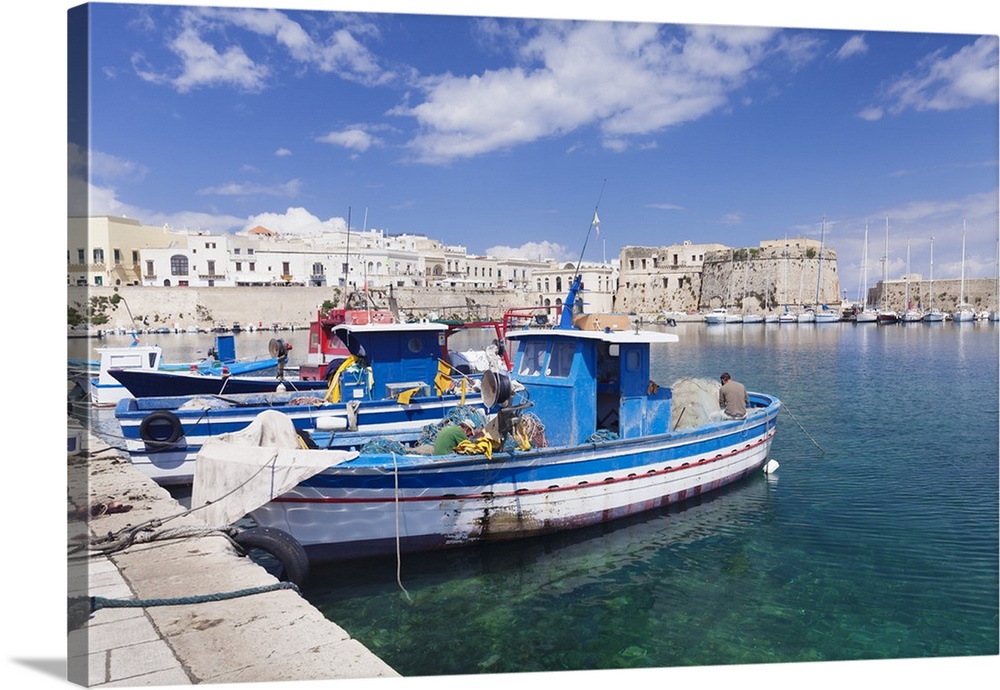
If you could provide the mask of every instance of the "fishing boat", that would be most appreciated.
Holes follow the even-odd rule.
[[[321,381],[298,381],[295,377],[285,378],[285,366],[292,346],[279,339],[272,339],[269,344],[269,357],[257,360],[236,360],[232,351],[221,351],[222,359],[211,359],[201,366],[192,364],[188,370],[155,370],[127,367],[114,367],[107,372],[134,398],[261,393],[288,389],[301,391],[324,389],[327,383]],[[217,344],[225,343],[234,337],[230,335],[221,335],[216,337]],[[276,372],[268,375],[257,375],[263,372]]]
[[[244,429],[264,410],[279,410],[290,418],[295,428],[306,433],[310,442],[330,448],[359,447],[373,439],[390,437],[400,442],[417,442],[425,426],[441,422],[455,405],[481,405],[480,376],[457,374],[447,362],[447,324],[430,322],[408,323],[339,325],[334,332],[351,353],[320,391],[287,391],[252,394],[128,398],[119,402],[114,411],[132,464],[162,485],[191,484],[198,451],[207,438]]]
[[[961,268],[960,297],[956,310],[951,314],[951,320],[956,323],[975,321],[976,315],[971,306],[965,303],[965,274],[966,252],[966,232],[965,221],[963,221],[962,263]]]
[[[767,458],[781,405],[774,395],[751,392],[746,416],[740,420],[699,415],[698,406],[675,396],[674,388],[651,381],[651,357],[678,340],[677,334],[638,330],[581,330],[564,317],[556,327],[519,330],[506,335],[517,344],[514,366],[517,391],[502,371],[484,374],[485,435],[449,455],[427,456],[402,448],[353,454],[268,446],[257,448],[240,435],[215,437],[203,446],[199,455],[192,497],[192,510],[212,524],[228,524],[248,514],[259,528],[281,532],[314,562],[452,548],[484,542],[516,539],[605,522],[705,495],[774,465]],[[231,485],[214,483],[213,478],[237,482],[256,474],[263,495],[230,503]],[[575,277],[565,304],[572,310],[581,281]],[[279,481],[287,472],[270,469],[273,462],[288,461],[290,480]],[[244,463],[242,472],[224,469],[231,463]],[[245,466],[255,456],[262,467]],[[270,415],[278,423],[288,425],[280,415]]]
[[[274,369],[279,361],[273,358],[253,359],[238,359],[232,334],[216,336],[215,345],[206,359],[185,363],[168,363],[163,359],[161,346],[155,345],[144,345],[133,333],[133,341],[129,346],[107,347],[97,349],[99,360],[95,363],[86,363],[86,369],[94,371],[87,383],[92,403],[99,407],[113,407],[122,399],[137,395],[140,389],[151,395],[158,391],[160,395],[167,394],[165,389],[146,382],[182,376],[209,383],[234,375],[254,374]],[[70,361],[71,369],[75,366],[82,370],[79,362]]]

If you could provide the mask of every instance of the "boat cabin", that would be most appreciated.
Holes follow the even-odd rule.
[[[342,325],[359,325],[373,323],[388,324],[397,321],[391,312],[383,310],[332,309],[325,311],[318,311],[316,319],[311,322],[306,361],[300,368],[300,379],[305,380],[325,380],[350,354],[344,345],[334,333],[334,329]]]
[[[402,392],[418,388],[417,397],[436,395],[435,379],[438,374],[441,354],[447,328],[445,324],[429,322],[384,324],[374,323],[352,325],[344,324],[334,327],[332,333],[345,347],[352,357],[340,366],[338,382],[341,388],[341,401],[396,398]]]
[[[560,327],[548,329],[516,331],[506,335],[518,344],[512,375],[527,390],[530,400],[543,410],[561,410],[560,419],[542,419],[549,445],[571,445],[583,443],[597,432],[612,432],[625,440],[669,432],[671,409],[671,389],[650,380],[650,344],[677,342],[677,335],[657,332],[590,330]]]

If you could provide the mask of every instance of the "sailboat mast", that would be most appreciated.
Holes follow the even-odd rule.
[[[905,282],[905,288],[904,309],[909,309],[910,305],[909,300],[910,267],[910,241],[909,237],[907,241],[906,270],[907,272]]]
[[[934,238],[935,237],[931,236],[930,241],[930,267],[929,288],[928,301],[930,306],[933,307],[934,300],[933,295],[933,246]]]
[[[963,218],[963,233],[962,256],[960,292],[960,297],[959,304],[960,306],[965,304],[964,295],[965,266],[966,244],[966,222]]]
[[[818,258],[818,266],[817,283],[815,305],[818,310],[820,303],[820,292],[822,269],[822,258],[825,236],[825,215],[823,218],[821,232],[821,241]]]
[[[887,306],[887,283],[888,257],[889,235],[889,218],[887,214],[886,217],[885,249],[882,259],[883,268],[882,293],[882,299],[881,301],[883,310],[885,310]]]

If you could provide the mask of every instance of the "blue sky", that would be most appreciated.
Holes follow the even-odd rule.
[[[259,224],[288,233],[344,224],[350,212],[352,228],[422,234],[497,256],[578,258],[597,203],[601,235],[590,235],[585,259],[613,258],[626,245],[658,246],[687,240],[745,246],[787,235],[819,238],[825,217],[826,241],[837,249],[842,289],[857,297],[865,222],[870,226],[869,285],[879,279],[889,217],[889,278],[903,274],[909,241],[912,271],[928,275],[930,236],[934,237],[934,278],[960,276],[963,219],[967,225],[967,276],[994,276],[998,234],[998,40],[988,21],[939,33],[912,30],[905,20],[845,19],[833,29],[767,27],[810,26],[794,17],[715,14],[694,24],[673,23],[662,9],[654,21],[627,22],[586,13],[587,21],[496,18],[494,5],[482,2],[479,16],[447,15],[449,3],[429,4],[430,15],[251,9],[225,2],[226,7],[94,4],[91,52],[91,211],[132,216],[146,223],[231,232]],[[295,3],[296,7],[380,8],[378,3]]]

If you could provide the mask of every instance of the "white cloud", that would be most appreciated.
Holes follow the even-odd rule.
[[[866,53],[868,50],[868,46],[863,35],[856,35],[849,38],[839,49],[835,55],[836,59],[841,60],[847,59],[854,56]]]
[[[293,152],[287,148],[282,147],[277,149],[274,153],[275,156],[280,157],[284,157],[291,156]]]
[[[308,235],[315,235],[325,232],[342,231],[346,230],[346,223],[343,218],[337,217],[323,221],[302,207],[289,207],[284,214],[272,213],[263,213],[249,217],[242,225],[242,230],[248,230],[259,225],[273,231],[285,234]]]
[[[365,152],[371,147],[380,143],[380,140],[372,135],[364,129],[360,127],[351,127],[340,131],[330,132],[317,138],[317,141],[343,147],[354,151]]]
[[[181,61],[173,71],[155,70],[140,53],[133,56],[133,67],[140,78],[153,83],[170,85],[182,93],[201,87],[229,86],[250,92],[258,92],[265,89],[273,71],[263,62],[272,60],[265,47],[254,41],[239,45],[240,34],[232,28],[244,29],[258,36],[271,38],[298,64],[311,66],[323,72],[334,73],[340,78],[368,85],[384,84],[398,77],[393,71],[384,69],[372,53],[353,34],[378,35],[373,25],[356,22],[349,27],[335,29],[326,39],[312,36],[299,24],[282,12],[273,9],[191,8],[181,13],[181,28],[168,45]],[[256,60],[246,51],[258,49],[263,56]]]
[[[245,196],[297,196],[301,189],[301,180],[293,179],[277,185],[263,185],[256,183],[246,183],[230,182],[215,186],[199,189],[196,193],[200,195]]]
[[[770,45],[774,30],[753,28],[693,27],[676,36],[672,28],[653,24],[548,22],[532,25],[535,32],[523,40],[519,65],[468,76],[442,75],[423,79],[424,101],[411,107],[401,105],[393,114],[415,117],[422,130],[409,144],[418,160],[440,162],[486,153],[595,125],[602,131],[605,147],[622,151],[626,137],[651,133],[704,116],[726,104],[729,92],[747,82],[756,66],[778,47]]]
[[[518,259],[541,260],[551,259],[559,261],[572,259],[571,252],[561,244],[546,241],[540,242],[530,242],[517,247],[512,247],[504,245],[499,245],[487,248],[484,254],[499,259]]]
[[[950,56],[944,56],[940,50],[922,59],[912,72],[898,79],[884,88],[885,109],[893,115],[909,110],[922,111],[928,110],[944,111],[995,103],[998,99],[998,36],[983,36]]]

